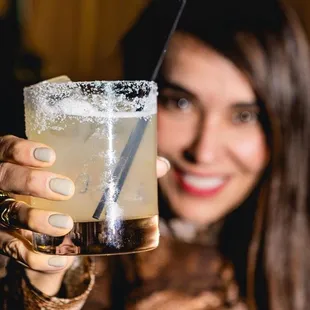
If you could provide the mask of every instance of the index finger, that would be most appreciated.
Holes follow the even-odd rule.
[[[22,165],[41,168],[51,166],[54,162],[56,158],[55,152],[49,147],[41,143],[38,143],[20,138],[10,135],[0,137],[0,161],[4,161]]]

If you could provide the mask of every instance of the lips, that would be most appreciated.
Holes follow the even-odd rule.
[[[195,175],[197,174],[183,173],[177,170],[176,174],[178,182],[183,190],[192,195],[199,197],[210,197],[214,196],[220,192],[224,188],[227,183],[229,178],[226,176],[214,176],[216,175],[205,176]]]
[[[205,190],[211,190],[220,186],[225,182],[225,179],[221,177],[200,177],[192,175],[186,174],[184,175],[183,176],[183,181],[190,186],[194,187],[198,189]]]

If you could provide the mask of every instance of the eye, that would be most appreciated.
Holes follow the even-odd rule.
[[[257,121],[258,117],[258,113],[254,111],[242,111],[234,113],[232,119],[233,123],[237,124],[246,123],[252,123]]]
[[[184,110],[190,108],[190,103],[187,99],[183,98],[182,98],[178,100],[177,105],[181,110]]]
[[[184,98],[177,98],[168,96],[160,95],[159,97],[160,103],[162,106],[168,110],[173,111],[185,113],[190,112],[192,109],[193,104],[188,99]]]

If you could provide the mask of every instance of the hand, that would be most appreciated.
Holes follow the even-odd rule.
[[[33,252],[31,246],[32,232],[37,232],[57,236],[65,235],[73,228],[73,222],[71,217],[55,212],[50,212],[32,208],[24,202],[15,200],[5,202],[0,205],[0,211],[2,216],[0,219],[0,253],[9,256],[33,271],[31,274],[34,284],[36,284],[38,273],[54,274],[59,280],[44,286],[44,288],[37,285],[44,293],[52,295],[58,291],[65,270],[71,265],[73,257],[49,256]],[[15,194],[40,197],[53,200],[67,200],[74,194],[74,185],[72,181],[65,177],[49,172],[37,169],[51,166],[54,162],[56,157],[54,151],[45,145],[29,141],[12,136],[0,137],[0,190]],[[62,191],[60,191],[56,183],[61,184]],[[5,220],[8,214],[8,221]]]
[[[0,218],[0,253],[9,256],[26,267],[28,276],[33,285],[48,295],[55,295],[60,287],[64,273],[73,261],[73,257],[45,255],[33,252],[31,245],[32,232],[37,232],[55,236],[61,236],[66,234],[73,228],[73,219],[68,215],[32,208],[23,201],[12,200],[0,204],[0,211],[2,215],[8,214],[8,222]],[[39,169],[49,167],[54,163],[56,156],[53,150],[45,145],[18,138],[13,136],[0,137],[0,190],[11,193],[27,196],[34,196],[54,200],[65,200],[70,199],[74,192],[74,183],[66,177]],[[169,161],[159,157],[157,164],[157,172],[159,178],[169,170]],[[60,191],[58,186],[61,182]],[[46,277],[48,274],[48,282]]]

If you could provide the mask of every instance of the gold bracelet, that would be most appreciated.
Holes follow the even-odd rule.
[[[17,214],[17,210],[16,205],[11,203],[11,202],[15,202],[15,199],[11,197],[9,193],[0,190],[0,225],[4,226],[6,228],[16,228],[14,224],[15,221],[16,223]]]

